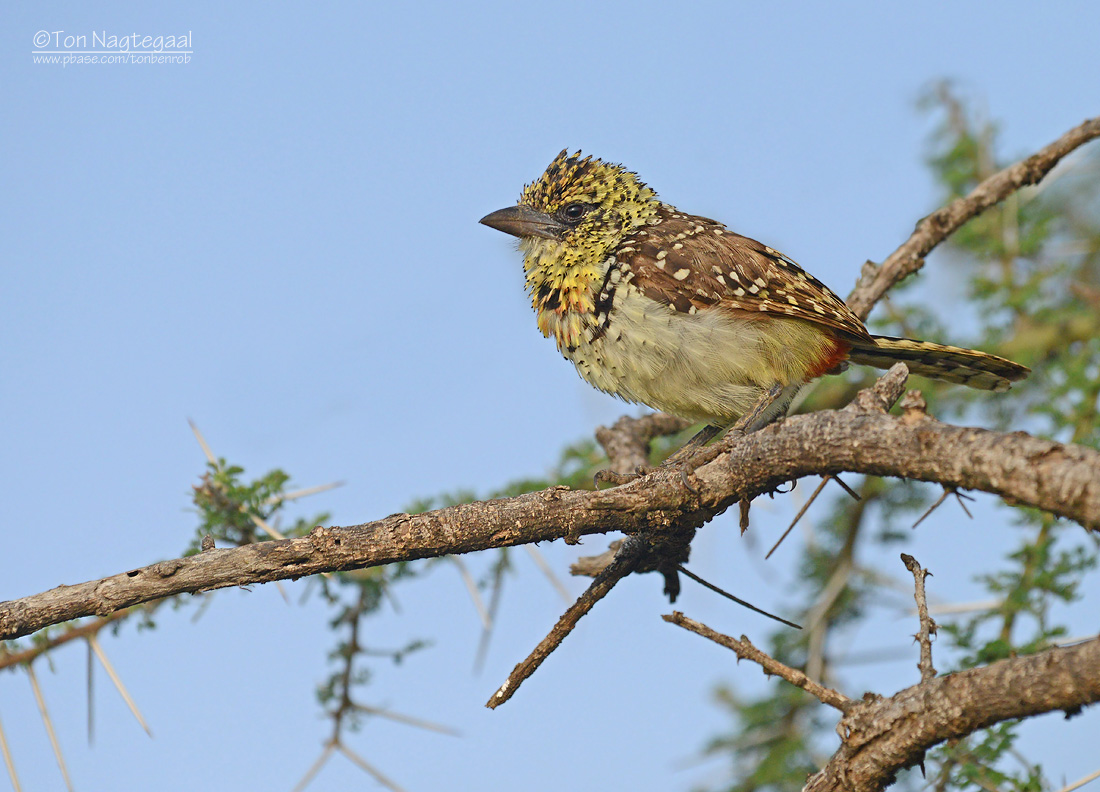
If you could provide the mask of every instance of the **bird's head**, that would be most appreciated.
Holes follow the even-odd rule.
[[[588,259],[598,255],[600,259],[627,234],[656,217],[659,203],[655,192],[639,180],[637,175],[618,165],[563,150],[536,181],[525,187],[517,205],[494,212],[481,219],[481,223],[519,238],[521,248],[527,256],[555,258],[568,253]]]

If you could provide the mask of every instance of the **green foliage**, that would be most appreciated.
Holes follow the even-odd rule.
[[[937,751],[938,773],[937,788],[948,788],[962,792],[987,792],[994,789],[1000,792],[1040,792],[1045,789],[1040,767],[1025,762],[1011,773],[999,769],[1005,756],[1013,752],[1013,746],[1016,741],[1016,722],[1005,722],[989,728],[968,740],[950,742]]]
[[[333,669],[318,686],[317,699],[336,723],[336,729],[358,730],[367,711],[356,698],[357,692],[371,682],[370,661],[387,660],[399,664],[411,653],[431,646],[427,640],[415,639],[396,649],[371,647],[363,641],[361,622],[379,612],[395,584],[416,578],[448,559],[429,560],[339,573],[311,581],[322,598],[335,610],[329,626],[341,637],[328,656]],[[199,553],[203,538],[209,536],[217,542],[240,546],[269,538],[259,524],[275,525],[287,506],[289,475],[276,469],[256,479],[247,481],[243,469],[221,459],[211,464],[193,489],[193,502],[199,517],[199,527],[187,554]],[[545,477],[517,480],[490,494],[489,498],[509,497],[562,484],[575,488],[592,488],[594,474],[606,465],[606,459],[593,441],[583,441],[565,449],[557,465]],[[412,501],[405,511],[415,513],[471,502],[479,498],[473,491],[462,490]],[[499,589],[501,578],[511,570],[508,548],[495,551],[495,557],[478,587]],[[301,536],[330,518],[326,513],[307,518],[297,518],[289,528],[279,529],[282,536]]]
[[[193,485],[192,501],[200,517],[200,523],[196,534],[186,554],[190,555],[199,552],[203,537],[210,536],[214,541],[240,546],[269,538],[260,526],[260,522],[273,525],[288,501],[286,487],[290,479],[289,475],[278,468],[251,482],[243,481],[244,469],[220,459],[209,464],[198,485]],[[302,536],[317,525],[327,521],[330,515],[322,513],[309,519],[299,518],[288,529],[278,529],[283,536]]]
[[[996,599],[997,605],[963,620],[941,624],[941,632],[949,637],[954,648],[963,652],[958,661],[958,668],[968,668],[1016,655],[1033,653],[1048,648],[1067,634],[1064,627],[1050,621],[1050,606],[1056,602],[1070,603],[1077,599],[1081,576],[1096,567],[1096,553],[1081,545],[1056,550],[1058,539],[1053,530],[1053,522],[1048,519],[1042,522],[1039,533],[1034,537],[1026,537],[1019,548],[1007,556],[1007,565],[1003,569],[977,578]],[[1026,620],[1029,631],[1024,637],[1019,634]]]
[[[802,691],[782,681],[770,684],[771,694],[755,699],[743,700],[728,686],[719,687],[714,696],[723,707],[737,715],[737,730],[715,738],[704,749],[705,755],[720,755],[729,757],[732,778],[738,779],[724,789],[728,792],[753,792],[760,789],[789,788],[791,779],[805,778],[817,769],[817,759],[809,744],[809,736],[824,726],[815,719],[817,701]]]
[[[420,570],[413,564],[399,563],[383,567],[348,571],[316,579],[320,596],[335,610],[329,626],[342,637],[328,655],[334,669],[317,688],[318,700],[335,720],[337,729],[356,730],[361,724],[364,714],[353,694],[371,681],[371,670],[364,660],[386,659],[400,664],[407,655],[429,645],[427,641],[416,639],[397,649],[379,649],[366,645],[360,636],[360,622],[381,609],[392,586],[399,581],[415,578]],[[277,527],[286,506],[296,495],[287,491],[290,476],[278,468],[252,481],[246,480],[243,468],[220,459],[210,464],[193,491],[192,500],[201,521],[188,554],[199,553],[204,537],[239,546],[270,538],[264,526],[269,526],[285,537],[303,536],[315,526],[327,522],[330,515],[322,513],[309,518],[298,517],[287,529]]]

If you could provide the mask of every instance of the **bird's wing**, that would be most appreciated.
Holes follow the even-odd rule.
[[[663,208],[659,223],[642,228],[625,238],[614,253],[619,266],[630,273],[632,283],[650,298],[679,311],[692,314],[704,308],[734,311],[744,317],[788,316],[824,326],[856,339],[870,339],[863,323],[837,295],[786,256],[754,240],[732,232],[716,221],[682,214],[671,208]]]

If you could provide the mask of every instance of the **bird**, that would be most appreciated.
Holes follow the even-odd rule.
[[[687,445],[701,445],[735,424],[748,433],[782,417],[801,388],[821,376],[840,373],[851,363],[886,369],[901,360],[914,374],[1000,393],[1031,373],[1026,366],[983,352],[913,339],[874,335],[841,298],[787,256],[712,219],[689,214],[661,201],[656,192],[625,167],[564,149],[537,179],[523,188],[518,204],[487,214],[480,223],[518,238],[528,291],[541,333],[552,340],[584,380],[603,392],[706,426]]]

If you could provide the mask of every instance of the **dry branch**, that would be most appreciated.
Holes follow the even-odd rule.
[[[894,285],[921,268],[928,253],[969,220],[1008,197],[1022,187],[1038,183],[1064,157],[1080,146],[1100,136],[1100,116],[1085,121],[1033,155],[985,179],[968,195],[958,199],[921,220],[908,240],[877,267],[871,262],[867,263],[856,286],[845,302],[862,318],[866,319],[873,305]]]
[[[690,422],[662,413],[655,413],[636,418],[625,416],[620,418],[609,428],[600,426],[596,432],[596,438],[607,453],[610,471],[620,474],[630,474],[647,465],[651,441],[656,437],[674,434],[690,426]]]
[[[936,634],[937,626],[928,613],[925,588],[926,578],[932,574],[920,565],[914,557],[903,552],[900,557],[906,567],[914,575],[914,594],[920,627],[919,632],[916,637],[920,645],[920,657],[918,665],[922,681],[927,681],[935,677],[936,671],[933,665],[931,647],[932,635]]]
[[[627,539],[617,550],[613,561],[597,575],[585,592],[562,615],[548,634],[524,660],[517,664],[503,685],[494,693],[485,705],[492,710],[508,701],[515,693],[521,684],[535,672],[542,663],[561,643],[574,628],[580,619],[623,578],[635,570],[649,549],[647,542],[636,536]]]
[[[96,636],[98,632],[112,623],[129,616],[128,610],[122,609],[102,618],[69,626],[64,632],[53,636],[21,651],[10,652],[4,647],[0,645],[0,670],[16,665],[29,663],[39,656],[48,652],[57,647],[74,640]]]
[[[1078,712],[1081,707],[1100,700],[1100,638],[1073,647],[1055,648],[1029,656],[1003,660],[991,665],[931,679],[888,698],[869,697],[851,708],[836,727],[843,743],[824,768],[809,779],[803,792],[877,792],[893,782],[898,771],[920,763],[928,749],[946,740],[961,737],[1000,722],[1064,709],[1068,717]]]
[[[675,624],[732,650],[739,659],[747,659],[757,663],[763,668],[766,674],[779,676],[791,684],[804,690],[823,702],[845,713],[856,703],[837,691],[822,685],[810,678],[803,672],[779,662],[754,646],[745,635],[738,639],[719,633],[701,623],[687,617],[678,611],[661,617],[667,622]]]
[[[461,505],[418,515],[399,514],[350,528],[318,528],[306,537],[205,552],[189,558],[169,560],[103,579],[57,589],[0,604],[0,640],[19,637],[47,626],[90,615],[107,615],[129,606],[177,594],[301,577],[307,575],[618,530],[633,532],[699,526],[733,503],[747,500],[781,483],[806,475],[846,471],[906,477],[987,491],[1100,529],[1100,455],[1086,448],[1058,444],[1017,433],[1009,435],[948,426],[927,419],[907,425],[861,410],[802,416],[742,440],[728,460],[720,459],[695,472],[703,486],[696,497],[660,471],[606,493],[570,492],[556,488],[511,499]],[[847,302],[863,317],[893,283],[922,267],[923,257],[964,222],[1026,184],[1038,182],[1063,156],[1100,134],[1100,119],[1090,119],[1027,159],[983,181],[973,192],[922,220],[912,237],[878,267],[869,264]],[[642,452],[638,437],[627,439],[623,451],[608,446],[612,457],[624,468]]]
[[[697,528],[742,498],[751,498],[803,476],[852,472],[936,482],[953,487],[983,491],[1100,529],[1100,451],[1035,438],[1022,432],[1004,433],[947,425],[927,416],[914,420],[885,414],[890,395],[868,389],[845,409],[797,416],[707,452],[718,456],[693,474],[698,496],[684,488],[676,471],[659,470],[620,488],[598,492],[553,488],[508,499],[463,504],[417,515],[397,514],[369,523],[345,528],[317,528],[304,537],[215,550],[158,563],[94,581],[59,588],[0,604],[0,639],[16,638],[53,624],[91,615],[107,615],[125,607],[174,595],[446,555],[614,531],[655,535]],[[896,368],[880,379],[894,390],[905,385]]]

